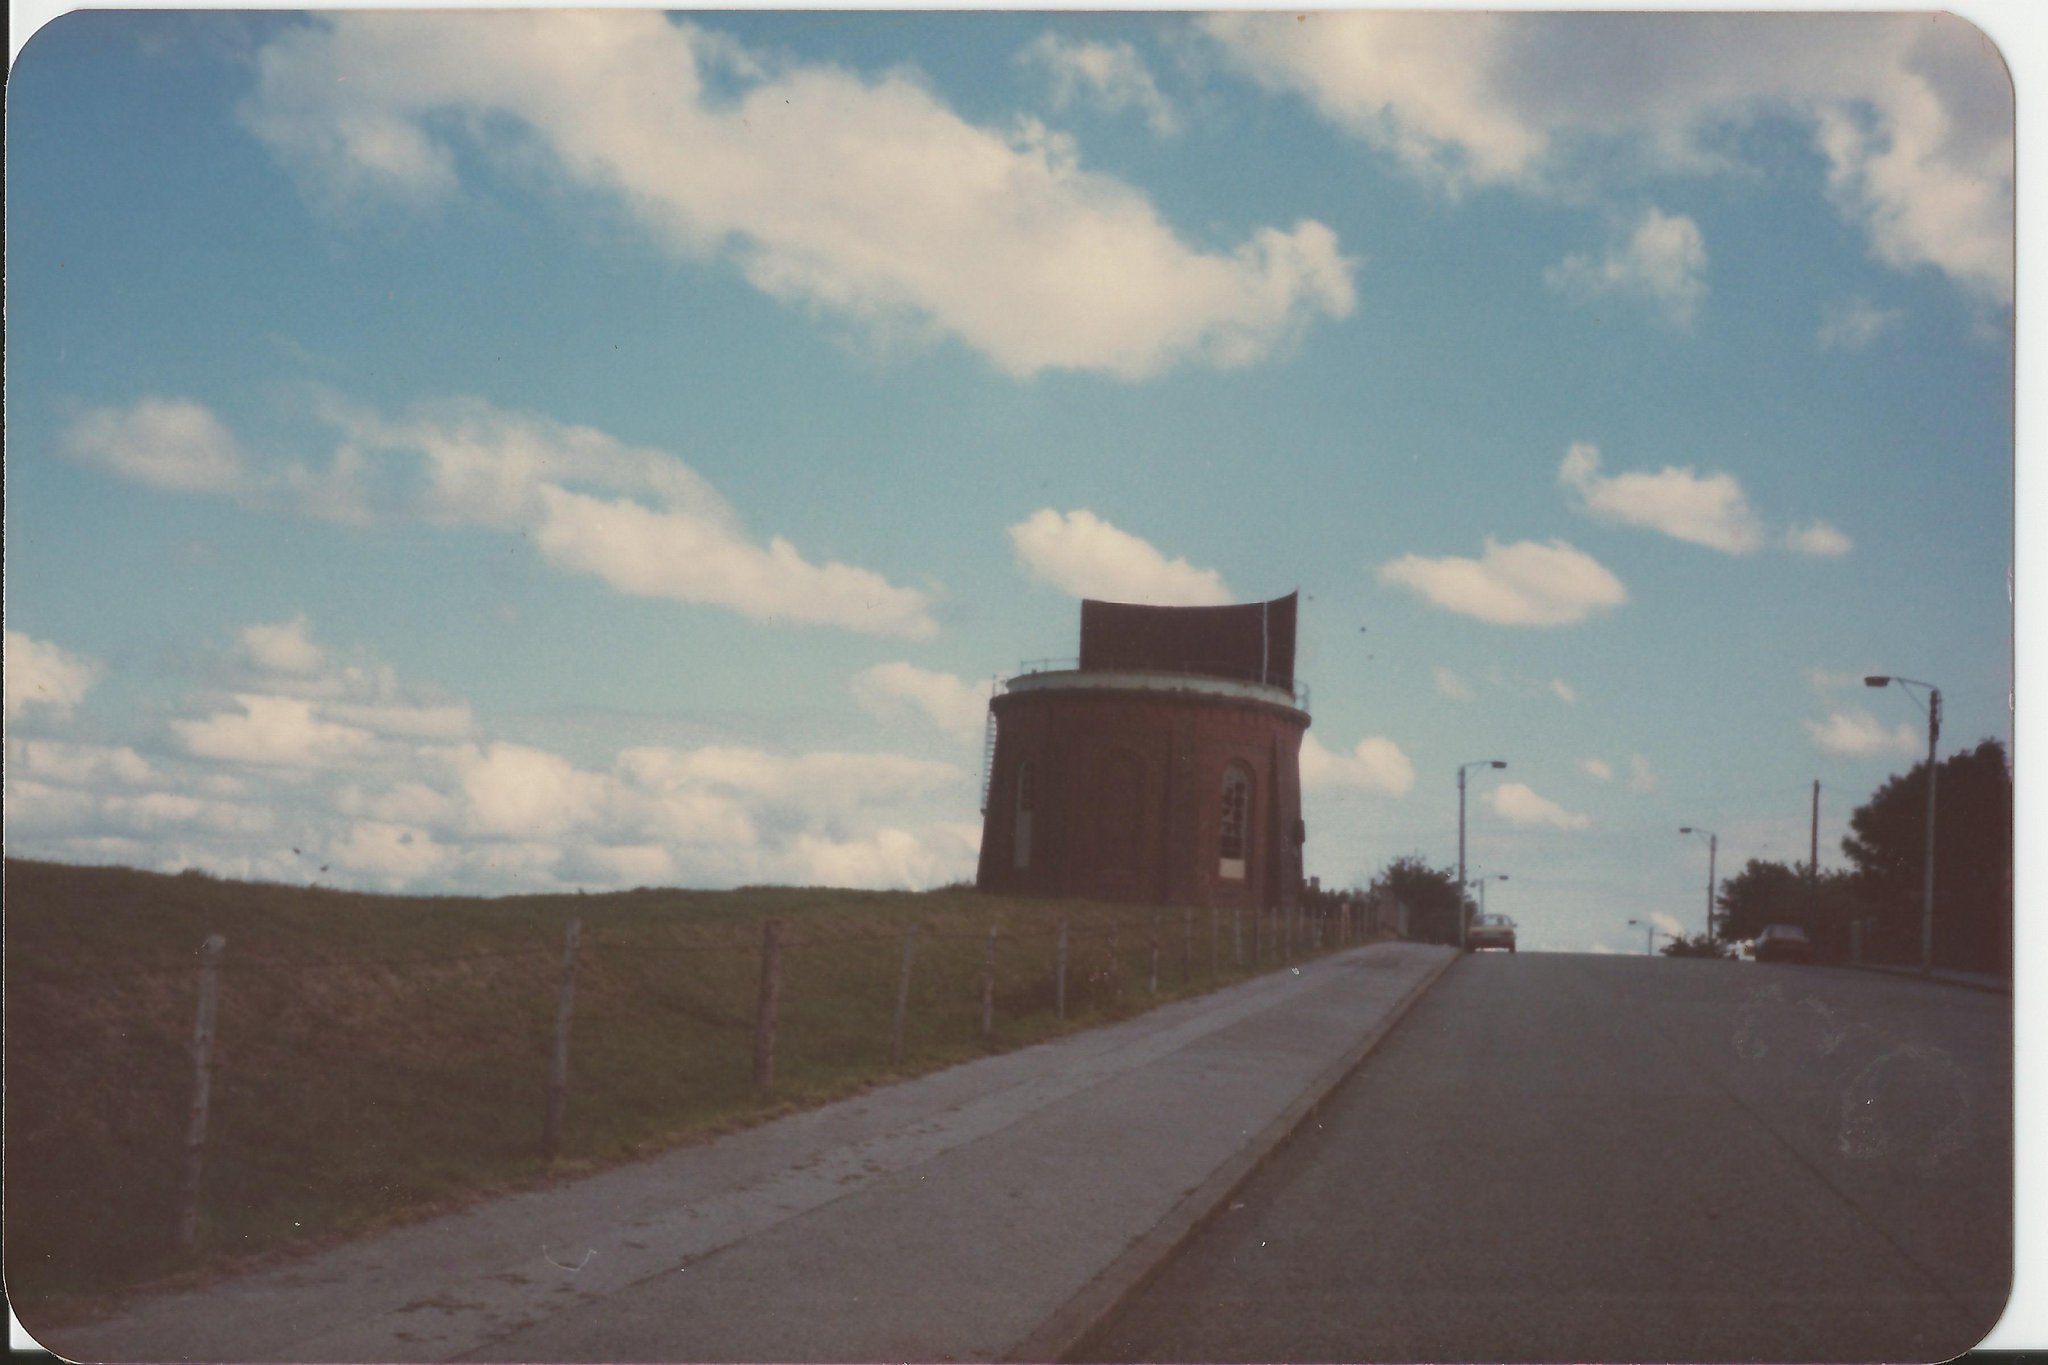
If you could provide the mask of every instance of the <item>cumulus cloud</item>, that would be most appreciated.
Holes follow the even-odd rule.
[[[1437,667],[1433,674],[1434,685],[1439,694],[1454,701],[1472,701],[1475,697],[1475,691],[1453,671],[1444,667]]]
[[[1581,623],[1596,611],[1619,606],[1628,600],[1626,589],[1614,575],[1591,556],[1558,539],[1545,544],[1526,541],[1504,546],[1488,537],[1482,558],[1404,556],[1380,567],[1379,581],[1408,587],[1439,607],[1495,624],[1549,627]]]
[[[1703,237],[1696,223],[1685,215],[1667,215],[1651,206],[1623,241],[1611,245],[1603,255],[1572,254],[1544,271],[1545,286],[1572,299],[1583,301],[1609,295],[1637,298],[1656,306],[1673,325],[1689,328],[1706,293],[1705,273],[1707,261]]]
[[[1561,701],[1568,705],[1576,704],[1578,697],[1576,690],[1563,680],[1558,678],[1551,678],[1549,685],[1551,692]]]
[[[1747,554],[1763,544],[1762,522],[1749,505],[1738,481],[1727,473],[1699,476],[1689,467],[1668,467],[1654,474],[1633,472],[1604,477],[1600,472],[1601,457],[1596,445],[1574,442],[1559,466],[1558,482],[1573,494],[1576,507],[1600,520],[1643,527],[1731,554]]]
[[[35,707],[62,716],[74,711],[100,675],[101,667],[97,662],[69,652],[56,645],[8,628],[4,633],[4,682],[4,716],[11,723]]]
[[[988,682],[969,682],[952,674],[932,671],[901,661],[875,665],[852,677],[850,690],[861,707],[886,719],[907,710],[921,715],[954,739],[971,741],[980,738],[984,731],[992,689]]]
[[[85,412],[69,424],[59,441],[59,452],[78,462],[100,466],[132,482],[169,491],[238,495],[249,489],[242,455],[230,431],[205,407],[187,400],[148,397],[125,409],[98,409]]]
[[[1795,527],[1787,531],[1784,542],[1787,548],[1797,553],[1817,557],[1838,557],[1848,554],[1854,546],[1851,538],[1828,523],[1817,521],[1803,527]]]
[[[285,622],[273,625],[257,624],[244,628],[240,633],[241,646],[248,660],[263,671],[291,675],[316,674],[326,666],[326,652],[310,640],[310,622],[302,613]]]
[[[737,512],[688,464],[665,451],[628,445],[601,431],[460,398],[423,403],[392,420],[329,395],[315,414],[339,430],[341,440],[330,468],[346,471],[355,503],[447,526],[475,525],[527,537],[555,567],[597,578],[617,592],[731,609],[754,620],[823,625],[880,635],[927,638],[936,632],[926,591],[895,586],[873,571],[837,562],[815,563],[781,536],[762,543],[748,534]],[[254,627],[245,647],[281,660],[293,645],[290,624]],[[81,424],[123,420],[111,410],[86,415]],[[308,511],[296,502],[272,501],[281,510]]]
[[[1607,783],[1613,779],[1614,773],[1612,766],[1603,760],[1596,758],[1589,758],[1581,761],[1580,768],[1596,780]]]
[[[1301,96],[1327,120],[1454,194],[1478,185],[1507,185],[1535,193],[1578,194],[1588,182],[1632,184],[1656,176],[1749,173],[1732,132],[1763,119],[1787,120],[1807,133],[1825,168],[1822,190],[1844,219],[1865,235],[1875,258],[1902,272],[1931,266],[1987,302],[2010,303],[2013,284],[2013,119],[2010,81],[1994,49],[1969,22],[1949,15],[1354,13],[1298,17],[1278,12],[1210,15],[1202,26],[1235,64],[1269,89]]]
[[[1589,828],[1592,822],[1588,816],[1568,811],[1558,804],[1540,796],[1525,784],[1514,782],[1505,782],[1489,791],[1487,797],[1497,814],[1513,825],[1576,831]]]
[[[131,747],[41,739],[25,739],[9,735],[4,746],[9,771],[36,780],[68,786],[137,786],[153,781],[157,775],[151,764]]]
[[[1826,305],[1817,338],[1821,350],[1862,350],[1897,327],[1904,317],[1904,309],[1883,309],[1860,297],[1853,297]]]
[[[1667,467],[1655,473],[1629,472],[1609,476],[1601,473],[1601,452],[1589,442],[1571,444],[1558,469],[1558,482],[1570,493],[1575,509],[1605,522],[1642,527],[1733,555],[1749,554],[1769,543],[1813,557],[1840,557],[1854,548],[1850,538],[1824,520],[1773,532],[1750,505],[1740,483],[1726,472],[1700,476],[1692,467]]]
[[[1375,736],[1362,740],[1347,753],[1332,753],[1311,733],[1304,736],[1300,753],[1300,775],[1303,787],[1320,789],[1351,788],[1398,796],[1407,793],[1413,786],[1415,775],[1411,760],[1392,740]]]
[[[456,191],[468,165],[498,160],[616,203],[678,257],[729,262],[758,290],[885,335],[951,336],[1019,378],[1049,369],[1091,370],[1136,380],[1181,364],[1243,366],[1268,356],[1317,316],[1347,317],[1354,307],[1353,268],[1328,227],[1313,221],[1259,228],[1230,250],[1206,251],[1184,242],[1135,188],[1082,166],[1073,144],[1030,121],[999,130],[968,123],[905,70],[870,79],[841,68],[779,63],[698,26],[650,11],[333,13],[290,28],[258,52],[256,90],[242,108],[244,122],[320,201],[344,206],[381,193],[426,200]]]
[[[717,886],[759,881],[920,887],[972,875],[980,828],[955,818],[971,799],[970,776],[958,766],[889,753],[787,753],[736,744],[629,748],[595,764],[537,745],[468,734],[475,724],[464,702],[419,703],[419,691],[373,661],[343,664],[296,618],[283,632],[293,648],[265,654],[280,637],[238,632],[219,664],[296,691],[247,691],[187,701],[189,716],[167,722],[163,752],[146,756],[134,747],[8,735],[5,795],[15,850],[74,861],[114,860],[169,870],[196,865],[223,875],[332,882],[397,890],[496,892],[671,883]],[[256,664],[309,663],[320,654],[317,673],[267,673]]]
[[[1160,91],[1145,62],[1133,45],[1127,42],[1104,43],[1072,40],[1048,31],[1019,54],[1019,60],[1044,72],[1049,79],[1056,107],[1064,108],[1083,102],[1113,114],[1132,109],[1142,113],[1154,133],[1169,137],[1179,131],[1179,118],[1170,101]]]
[[[1901,723],[1888,731],[1870,712],[1859,709],[1832,712],[1824,722],[1808,720],[1803,723],[1815,746],[1823,752],[1840,757],[1865,758],[1884,756],[1910,756],[1919,751],[1920,737],[1909,724]]]
[[[311,701],[297,697],[243,693],[232,698],[237,710],[223,710],[201,719],[172,720],[169,726],[187,752],[197,757],[248,764],[311,768],[368,748],[373,737],[366,731],[319,718]]]
[[[1075,596],[1125,602],[1181,606],[1229,604],[1235,599],[1216,571],[1196,568],[1183,558],[1169,560],[1151,544],[1082,509],[1063,514],[1048,507],[1008,529],[1019,563],[1032,577]]]

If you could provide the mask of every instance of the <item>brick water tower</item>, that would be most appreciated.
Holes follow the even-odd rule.
[[[1217,607],[1159,607],[1086,600],[1081,606],[1080,658],[1074,666],[1027,671],[1003,681],[991,702],[991,738],[977,886],[990,891],[1198,907],[1293,907],[1301,885],[1303,840],[1299,770],[1299,747],[1310,721],[1305,690],[1295,686],[1296,594],[1268,602]]]

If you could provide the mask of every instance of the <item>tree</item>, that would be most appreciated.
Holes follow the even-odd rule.
[[[2013,794],[2010,768],[2003,744],[1986,738],[1974,749],[1940,761],[1936,790],[1934,956],[1937,965],[2010,973],[2013,843]],[[1924,761],[1902,776],[1894,776],[1850,816],[1851,833],[1841,843],[1855,867],[1872,928],[1874,955],[1908,963],[1919,961],[1926,830],[1927,766]]]
[[[1779,862],[1751,858],[1738,874],[1722,880],[1717,900],[1719,911],[1717,927],[1723,939],[1732,941],[1755,938],[1769,923],[1792,923],[1805,925],[1807,893],[1803,871]]]
[[[1457,944],[1459,937],[1459,913],[1461,906],[1468,920],[1476,907],[1469,895],[1460,895],[1454,868],[1434,869],[1418,853],[1395,858],[1373,880],[1371,892],[1409,908],[1409,936],[1427,942]]]
[[[1691,958],[1707,958],[1726,959],[1735,956],[1733,949],[1703,933],[1692,937],[1679,936],[1669,939],[1659,951],[1665,956]]]

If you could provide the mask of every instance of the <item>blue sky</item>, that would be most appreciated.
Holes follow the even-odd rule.
[[[1702,928],[1708,850],[1678,827],[1715,830],[1724,875],[1751,858],[1804,859],[1816,778],[1822,866],[1836,866],[1848,812],[1925,751],[1922,713],[1863,673],[1928,678],[1945,692],[1944,753],[2012,735],[2012,97],[1997,55],[1967,22],[1903,15],[785,15],[76,13],[45,26],[21,55],[8,93],[7,800],[10,853],[377,889],[488,891],[781,882],[923,887],[972,876],[988,680],[1076,648],[1079,596],[1196,603],[1304,593],[1299,673],[1314,691],[1305,776],[1310,873],[1352,884],[1403,853],[1455,860],[1457,766],[1500,757],[1471,787],[1468,857],[1531,947],[1641,951],[1631,918]]]

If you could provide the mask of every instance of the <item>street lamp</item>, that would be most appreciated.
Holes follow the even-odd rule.
[[[1706,932],[1709,942],[1714,941],[1714,918],[1716,885],[1715,870],[1715,862],[1717,854],[1718,835],[1713,832],[1694,827],[1681,827],[1679,831],[1682,835],[1706,835],[1709,839],[1710,854],[1708,879]]]
[[[1930,696],[1925,710],[1928,716],[1927,792],[1923,900],[1921,974],[1931,974],[1932,960],[1935,851],[1936,781],[1937,772],[1936,751],[1941,716],[1941,694],[1939,688],[1930,683],[1891,675],[1872,675],[1864,678],[1866,686],[1879,689],[1896,682],[1912,697],[1911,687],[1926,688]]]
[[[1464,889],[1466,885],[1466,841],[1465,828],[1467,771],[1473,768],[1505,769],[1507,762],[1499,760],[1479,760],[1461,765],[1457,771],[1459,803],[1458,852],[1458,884],[1460,892],[1456,909],[1458,928],[1458,947],[1462,953],[1466,945],[1466,918],[1464,910]]]
[[[1654,955],[1653,948],[1655,934],[1662,933],[1675,940],[1679,937],[1646,921],[1631,919],[1627,923],[1632,926],[1644,927],[1646,931],[1646,956]]]
[[[1486,912],[1486,889],[1487,883],[1493,880],[1505,881],[1509,879],[1509,874],[1489,874],[1473,879],[1472,883],[1478,886],[1480,894],[1480,911],[1483,916]]]

